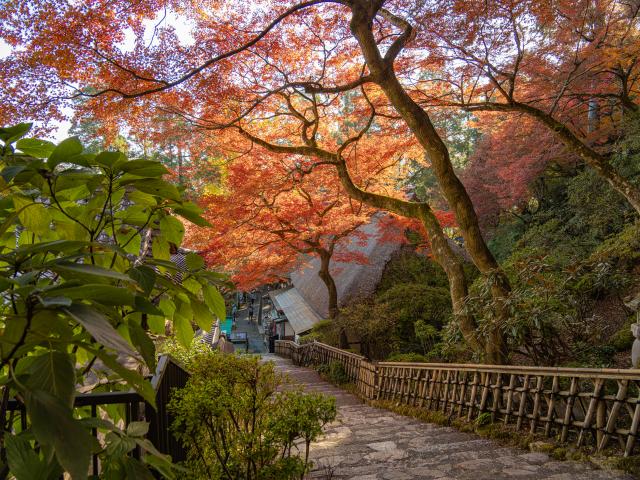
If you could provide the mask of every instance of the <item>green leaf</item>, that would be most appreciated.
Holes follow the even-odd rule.
[[[176,471],[180,471],[184,473],[189,473],[189,471],[183,467],[176,465],[171,462],[171,458],[165,455],[148,454],[143,457],[144,462],[152,467],[160,473],[162,477],[168,480],[174,480],[178,477]],[[135,440],[141,447],[147,451],[151,451],[141,441]],[[147,443],[151,442],[146,441]]]
[[[95,158],[95,154],[83,153],[78,154],[70,156],[63,161],[66,163],[77,165],[88,168],[92,166]],[[94,177],[94,181],[99,179],[99,177]]]
[[[142,327],[134,320],[130,320],[128,323],[129,334],[132,342],[145,361],[150,370],[154,372],[156,365],[156,357],[155,346],[152,340],[148,336]]]
[[[176,306],[175,303],[170,299],[165,297],[160,300],[159,305],[160,308],[168,319],[172,319],[176,310]]]
[[[205,285],[203,289],[203,294],[205,302],[207,305],[220,320],[224,320],[226,317],[226,311],[224,299],[217,289],[209,285]]]
[[[198,295],[202,290],[202,288],[203,284],[201,283],[193,277],[190,277],[182,281],[182,287],[184,288],[195,295]]]
[[[133,191],[127,192],[127,198],[131,201],[138,205],[145,206],[156,206],[158,203],[157,199],[154,196],[140,191],[135,190]]]
[[[88,172],[84,172],[80,170],[66,170],[57,176],[55,187],[55,193],[59,194],[62,192],[84,186],[91,180],[95,180],[96,176],[95,173]],[[85,188],[84,190],[88,196],[89,191]],[[65,198],[68,198],[68,194],[65,194]]]
[[[134,304],[135,308],[138,312],[144,313],[152,315],[162,315],[162,311],[152,303],[146,298],[142,296],[137,295],[134,300]]]
[[[193,253],[187,253],[185,260],[187,267],[190,271],[194,271],[199,270],[205,267],[204,259],[200,255]]]
[[[38,235],[46,234],[50,231],[51,217],[47,209],[43,204],[33,202],[31,199],[17,195],[13,195],[13,202],[16,210],[21,211],[18,215],[21,224],[29,231]]]
[[[197,206],[190,202],[184,202],[181,206],[177,206],[173,207],[173,211],[178,215],[184,218],[194,224],[199,226],[206,227],[210,227],[211,225],[208,221],[201,216],[201,210]]]
[[[125,163],[121,166],[122,170],[132,175],[147,177],[157,177],[170,173],[159,161],[145,160],[133,160]]]
[[[23,383],[31,390],[43,390],[53,395],[58,398],[66,405],[72,408],[75,391],[75,385],[76,379],[74,365],[68,354],[56,351],[49,351],[46,353],[35,357],[31,362],[27,372],[29,375],[28,379]]]
[[[122,338],[111,324],[106,316],[88,306],[76,304],[64,309],[68,314],[87,330],[98,343],[119,352],[124,353],[137,358],[138,356],[126,340]]]
[[[67,161],[72,157],[78,155],[83,152],[83,147],[78,138],[76,137],[71,137],[58,144],[50,155],[47,162],[48,166],[52,169],[59,164]]]
[[[125,233],[120,232],[116,233],[117,243],[123,248],[125,252],[136,256],[140,254],[142,240],[141,236],[132,229],[129,229],[129,231]]]
[[[23,138],[16,143],[16,147],[25,154],[38,158],[48,158],[55,149],[55,144],[49,141],[32,138]]]
[[[141,179],[129,180],[121,182],[124,185],[131,185],[142,192],[150,194],[160,198],[172,200],[177,202],[181,202],[181,195],[175,186],[163,180],[154,178]]]
[[[86,284],[81,286],[57,288],[49,291],[49,294],[53,296],[64,296],[76,300],[91,300],[106,305],[135,305],[134,295],[129,289],[102,284]]]
[[[183,347],[189,348],[193,339],[194,333],[190,321],[186,318],[180,315],[174,315],[173,323],[177,339]]]
[[[11,279],[0,277],[0,292],[3,292],[11,287],[14,283]]]
[[[17,175],[28,167],[25,165],[11,165],[6,167],[0,172],[0,176],[6,181],[4,182],[9,182],[17,176]]]
[[[86,480],[92,452],[96,447],[96,440],[83,428],[81,423],[73,418],[71,408],[66,405],[58,398],[44,390],[28,390],[24,392],[28,414],[31,419],[31,428],[36,438],[41,445],[53,447],[57,459],[60,464],[70,475],[73,480]]]
[[[42,242],[32,245],[27,245],[17,248],[16,252],[22,255],[32,255],[38,253],[50,252],[51,253],[60,253],[76,251],[93,244],[84,241],[68,240],[56,240],[49,242]]]
[[[102,278],[109,278],[128,282],[132,281],[130,277],[124,274],[111,269],[104,268],[90,264],[73,263],[71,262],[62,261],[54,263],[48,265],[49,269],[57,273],[61,273],[63,277],[65,273],[73,275],[79,275],[96,276]]]
[[[91,349],[87,347],[83,346],[97,356],[109,368],[123,379],[129,386],[133,388],[148,402],[155,408],[156,404],[155,396],[155,392],[152,387],[150,382],[134,370],[129,370],[118,362],[116,358],[105,351],[97,348]]]
[[[128,456],[123,458],[122,462],[124,466],[124,471],[126,480],[155,480],[153,475],[151,473],[145,466],[142,462],[134,458]]]
[[[165,335],[165,319],[164,315],[160,316],[156,315],[148,315],[147,320],[149,326],[149,330],[153,333],[157,335]]]
[[[50,297],[44,297],[39,299],[41,304],[46,308],[58,307],[63,306],[69,306],[72,304],[72,300],[70,298],[61,296],[54,296]]]
[[[105,166],[109,167],[113,167],[116,163],[120,161],[124,161],[126,158],[124,154],[120,152],[109,151],[105,151],[100,153],[95,157],[94,161],[99,164]]]
[[[168,241],[178,246],[182,243],[182,241],[185,231],[184,226],[181,221],[174,217],[169,216],[165,216],[160,220],[159,224],[162,236]]]
[[[6,127],[0,128],[0,139],[7,145],[12,143],[21,138],[28,133],[32,126],[32,123],[21,123],[10,127]]]
[[[191,304],[191,308],[193,312],[193,316],[194,320],[199,327],[203,330],[208,331],[210,330],[213,322],[213,317],[211,312],[207,306],[195,299],[192,299]]]
[[[153,239],[152,246],[152,252],[154,259],[159,260],[170,260],[170,250],[168,242],[163,238],[157,237]]]
[[[26,439],[25,435],[13,435],[6,431],[4,439],[4,444],[6,451],[8,464],[12,474],[16,480],[48,480],[57,477],[55,470],[55,465],[49,466],[46,461],[37,454],[31,446],[30,442]]]
[[[149,423],[142,421],[136,421],[130,423],[127,427],[126,431],[127,435],[135,437],[143,437],[148,433],[149,429]]]
[[[156,272],[151,268],[143,265],[132,268],[128,273],[130,278],[134,280],[142,289],[145,294],[149,295],[153,289],[155,285],[156,276]]]

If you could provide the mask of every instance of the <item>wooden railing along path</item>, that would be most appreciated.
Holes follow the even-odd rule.
[[[109,406],[116,406],[122,409],[124,418],[121,427],[126,428],[132,421],[145,421],[149,423],[149,430],[146,437],[160,452],[171,456],[173,461],[177,462],[186,459],[186,451],[170,431],[170,425],[174,421],[167,408],[173,390],[183,388],[188,381],[189,373],[168,355],[161,355],[158,360],[156,371],[150,382],[155,392],[155,408],[144,400],[136,391],[116,391],[80,394],[76,395],[74,402],[74,409],[85,409],[84,414],[91,417],[102,418],[101,410]],[[9,399],[5,416],[5,425],[10,418],[12,423],[20,424],[21,430],[25,430],[29,425],[23,403],[13,399]],[[93,455],[91,472],[95,477],[101,473],[101,467],[97,454]],[[131,454],[135,458],[139,458],[141,454],[140,447],[136,447]],[[96,437],[99,433],[94,429],[92,433]]]
[[[291,341],[276,341],[275,354],[291,359],[295,365],[314,366],[339,362],[360,395],[368,400],[388,400],[407,405],[440,411],[451,417],[463,417],[473,421],[481,415],[490,415],[492,422],[514,423],[517,429],[555,437],[562,442],[573,442],[577,447],[590,446],[599,452],[616,442],[626,457],[634,453],[640,425],[640,370],[536,367],[496,365],[389,362],[369,362],[362,356],[317,342],[299,345]]]

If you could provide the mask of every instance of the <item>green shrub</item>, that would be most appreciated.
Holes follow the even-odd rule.
[[[284,378],[274,370],[273,362],[263,362],[256,356],[239,356],[211,353],[197,357],[193,363],[193,373],[185,388],[175,392],[168,408],[175,417],[172,429],[189,453],[185,465],[190,471],[187,478],[194,480],[217,479],[273,480],[300,479],[307,473],[310,467],[308,456],[310,444],[321,434],[323,426],[336,417],[335,399],[319,394],[308,394],[292,388],[283,388]],[[297,448],[302,450],[302,456],[296,454]]]
[[[618,352],[630,350],[632,346],[635,339],[631,332],[631,325],[635,323],[636,319],[635,315],[631,315],[618,331],[613,334],[609,340],[609,344],[617,350]]]
[[[340,385],[346,384],[350,382],[350,378],[348,376],[343,364],[339,361],[335,360],[327,364],[322,364],[317,367],[318,372],[333,384]]]
[[[439,265],[423,255],[419,255],[414,252],[402,252],[402,253],[390,259],[386,266],[379,284],[378,285],[378,292],[382,293],[394,287],[399,284],[415,284],[436,287],[448,287],[448,281],[445,273]]]
[[[201,338],[194,338],[188,347],[186,347],[173,337],[165,338],[157,347],[158,354],[167,354],[177,361],[188,370],[193,369],[193,364],[200,356],[208,354],[212,351],[211,347],[204,343]]]
[[[388,356],[385,361],[394,362],[408,362],[425,363],[429,361],[425,355],[413,352],[407,353],[394,353]]]

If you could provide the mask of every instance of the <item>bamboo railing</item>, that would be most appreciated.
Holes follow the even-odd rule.
[[[357,391],[363,398],[371,400],[387,400],[407,405],[441,411],[451,418],[458,417],[473,420],[484,414],[490,414],[492,422],[512,423],[519,430],[556,437],[561,442],[573,442],[577,447],[590,446],[600,452],[616,442],[626,457],[634,452],[640,426],[640,370],[537,367],[492,365],[389,362],[370,363],[362,356],[317,342],[300,345],[290,341],[276,341],[274,353],[292,360],[295,365],[308,366],[340,362]]]

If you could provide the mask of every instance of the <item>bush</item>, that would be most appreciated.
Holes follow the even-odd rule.
[[[170,337],[165,339],[158,345],[157,349],[159,354],[165,354],[169,355],[175,360],[180,363],[183,367],[189,371],[193,369],[195,361],[203,355],[209,354],[212,350],[211,347],[202,341],[202,337],[196,337],[192,340],[190,345],[187,347],[174,338]]]
[[[185,388],[175,392],[168,409],[175,417],[172,429],[189,453],[185,465],[189,470],[188,479],[268,480],[301,479],[310,469],[308,458],[310,444],[321,434],[323,426],[336,417],[335,399],[319,394],[309,394],[290,388],[284,388],[284,378],[274,370],[274,363],[261,361],[258,357],[226,355],[214,352],[198,356],[193,362],[193,373]],[[294,448],[305,447],[302,456],[295,455]]]
[[[407,353],[398,353],[396,352],[387,357],[385,361],[394,362],[412,362],[425,363],[430,361],[425,355],[413,352]]]
[[[609,344],[619,352],[624,351],[631,350],[635,337],[632,335],[630,327],[636,320],[635,315],[629,316],[629,318],[617,332],[615,332],[609,340]]]
[[[339,385],[348,384],[350,380],[344,366],[341,362],[335,360],[327,364],[323,364],[319,365],[317,369],[319,373],[327,378],[327,380],[334,384]]]

